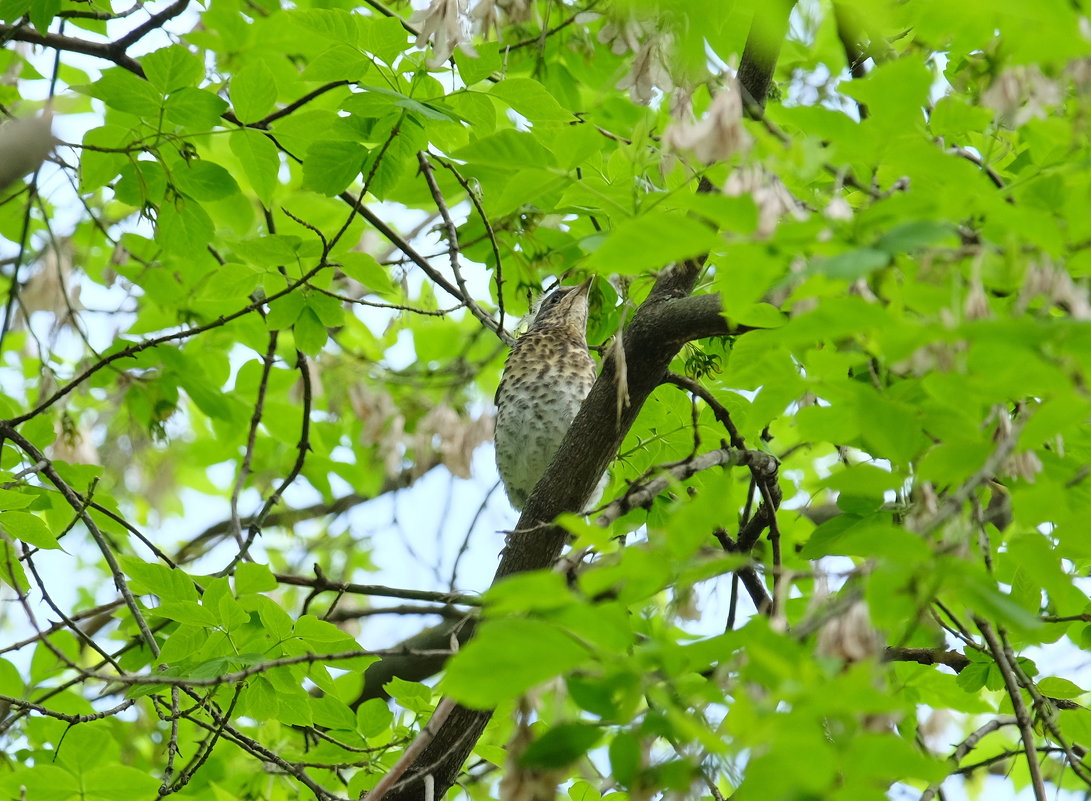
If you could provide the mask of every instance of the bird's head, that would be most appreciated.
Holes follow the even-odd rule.
[[[585,335],[588,315],[588,293],[594,279],[592,276],[578,286],[566,287],[562,286],[555,289],[543,299],[530,326],[530,330],[542,330],[552,328],[569,328],[579,333],[581,337]]]

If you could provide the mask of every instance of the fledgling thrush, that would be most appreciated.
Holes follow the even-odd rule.
[[[587,346],[588,291],[593,278],[576,287],[559,287],[544,299],[528,330],[516,342],[507,358],[495,399],[498,409],[495,428],[495,445],[497,466],[512,506],[521,511],[531,492],[550,464],[571,423],[595,380],[595,365]],[[589,502],[592,506],[601,496],[601,488]]]

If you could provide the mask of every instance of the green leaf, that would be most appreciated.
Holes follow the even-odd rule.
[[[457,159],[484,165],[489,165],[510,169],[513,164],[533,164],[545,167],[555,166],[555,160],[550,151],[540,144],[533,134],[521,131],[505,130],[477,140],[451,154]]]
[[[158,116],[162,100],[161,94],[148,82],[128,71],[117,66],[103,71],[99,80],[89,86],[79,86],[73,88],[103,101],[107,106],[124,112],[151,119]]]
[[[331,40],[335,42],[353,45],[357,43],[358,32],[356,22],[350,13],[341,9],[320,9],[294,9],[288,12],[291,22]]]
[[[271,234],[251,239],[234,241],[230,244],[235,253],[251,264],[265,268],[276,268],[299,264],[299,251],[303,241],[298,237],[290,235]]]
[[[340,300],[325,294],[314,292],[305,294],[305,299],[307,306],[315,315],[323,326],[330,328],[340,327],[345,322],[345,311]]]
[[[160,658],[163,664],[174,665],[189,661],[208,641],[208,632],[205,627],[186,624],[180,624],[168,637],[161,647]]]
[[[202,206],[193,199],[177,198],[172,202],[168,201],[161,205],[157,217],[156,239],[167,252],[179,254],[197,252],[205,249],[213,237],[214,227],[212,220]]]
[[[242,129],[231,132],[229,141],[231,150],[239,160],[251,185],[264,204],[269,205],[276,184],[280,163],[276,148],[266,136],[254,130],[248,129]]]
[[[363,145],[354,142],[340,141],[317,141],[309,147],[303,165],[304,187],[328,196],[333,196],[345,190],[359,175],[368,151]]]
[[[82,789],[79,779],[72,772],[46,762],[30,768],[19,768],[0,779],[0,786],[9,798],[25,798],[29,801],[68,801],[81,795]]]
[[[500,71],[502,67],[499,42],[482,42],[475,45],[476,57],[467,55],[461,48],[455,50],[454,55],[455,63],[463,83],[468,87],[473,85],[489,77],[494,73]]]
[[[880,250],[866,249],[858,249],[845,252],[827,259],[818,259],[809,266],[807,274],[822,274],[832,278],[850,281],[865,277],[872,272],[888,265],[890,261],[890,255],[886,252]]]
[[[32,6],[32,0],[3,0],[0,4],[0,20],[7,22],[14,22],[28,13]]]
[[[620,692],[616,677],[611,677],[607,679],[590,677],[577,674],[566,677],[566,685],[573,701],[581,708],[606,720],[613,720],[619,716],[619,705],[615,696]]]
[[[347,252],[337,257],[343,272],[348,276],[363,285],[366,290],[382,295],[392,295],[395,291],[393,283],[388,273],[388,268],[383,266],[370,254],[358,252]]]
[[[310,698],[305,692],[293,693],[286,693],[282,690],[278,696],[278,718],[280,722],[287,725],[308,726],[313,725],[313,715],[310,702]]]
[[[481,709],[491,708],[502,700],[519,694],[553,677],[571,671],[587,659],[588,652],[560,629],[543,622],[531,619],[519,620],[502,619],[487,621],[480,625],[477,636],[449,662],[442,684],[444,691],[465,705]],[[489,676],[489,682],[482,681],[481,676]]]
[[[587,260],[585,267],[589,272],[606,274],[615,273],[634,275],[647,271],[661,269],[676,261],[699,256],[722,242],[720,235],[706,225],[689,217],[674,213],[654,211],[641,216],[625,220],[615,227]]]
[[[890,460],[897,465],[906,464],[923,450],[928,441],[924,435],[913,408],[905,404],[889,400],[867,391],[862,391],[857,401],[857,418],[866,447],[872,455]]]
[[[164,95],[168,94],[184,87],[195,87],[204,76],[204,67],[199,57],[179,45],[171,45],[143,56],[140,61],[149,82]]]
[[[0,528],[9,536],[39,548],[52,550],[62,548],[46,524],[40,517],[31,513],[18,511],[7,511],[0,513]]]
[[[190,130],[208,130],[217,124],[228,107],[228,103],[217,95],[204,89],[186,87],[173,92],[167,98],[164,105],[164,113],[167,120]]]
[[[384,91],[376,87],[362,87],[364,91],[350,95],[341,102],[341,109],[359,117],[370,119],[378,118],[390,115],[395,110],[397,101],[407,97],[399,92]]]
[[[892,470],[886,470],[870,464],[850,464],[832,474],[829,479],[821,482],[822,486],[843,493],[874,496],[880,499],[886,491],[901,488],[905,481],[904,475]]]
[[[60,0],[31,0],[29,12],[31,22],[39,32],[45,33],[61,8],[61,4]]]
[[[524,766],[545,769],[563,768],[582,757],[602,739],[602,730],[598,727],[576,723],[567,723],[552,727],[545,734],[531,742],[519,757],[519,763]]]
[[[220,624],[217,615],[210,609],[195,601],[167,601],[161,603],[152,610],[155,615],[198,627],[216,627]]]
[[[920,478],[942,485],[952,484],[965,479],[977,471],[995,448],[991,443],[982,441],[969,441],[957,439],[949,439],[928,450],[919,461],[918,472]]]
[[[266,677],[259,675],[247,680],[245,688],[240,692],[239,701],[236,710],[239,714],[260,720],[269,720],[276,719],[279,711],[278,694]]]
[[[393,721],[393,715],[385,699],[371,698],[364,702],[357,708],[356,717],[356,728],[362,736],[369,738],[376,737],[389,729]]]
[[[89,771],[102,767],[111,767],[107,763],[117,760],[119,753],[117,742],[110,734],[110,726],[108,721],[93,721],[86,724],[72,727],[58,749],[55,759],[57,765],[70,771],[77,776],[82,776],[85,781]]]
[[[381,199],[386,198],[414,163],[415,153],[424,148],[427,144],[421,124],[413,115],[400,112],[397,116],[382,120],[376,126],[377,130],[386,125],[392,125],[389,142],[385,145],[372,149],[366,159],[362,170],[370,193]]]
[[[283,642],[293,635],[294,621],[282,607],[266,596],[257,596],[252,603],[256,603],[258,613],[262,624],[270,636],[277,642]]]
[[[36,499],[36,495],[27,492],[5,489],[0,488],[0,511],[5,511],[17,509],[22,509],[30,505]]]
[[[23,692],[25,684],[21,677],[19,670],[8,660],[0,658],[0,694],[11,696],[20,696]]]
[[[533,611],[552,610],[572,605],[576,600],[569,588],[565,577],[555,572],[534,571],[506,577],[488,589],[483,598],[489,609],[490,614],[498,616]]]
[[[828,521],[817,528],[799,554],[804,558],[813,559],[828,555],[836,555],[866,557],[884,556],[902,563],[913,564],[926,561],[932,552],[919,536],[903,528],[890,524],[889,515],[877,515],[861,518],[845,513]]]
[[[493,85],[489,93],[506,103],[533,123],[571,123],[574,119],[574,114],[563,108],[541,83],[529,78],[508,78]]]
[[[269,312],[266,318],[266,324],[269,330],[281,330],[294,325],[305,305],[305,301],[301,292],[292,292],[269,303]]]
[[[357,27],[360,47],[366,52],[373,54],[381,61],[392,66],[396,59],[406,51],[409,36],[400,19],[395,16],[387,16],[373,15],[369,16],[358,15],[354,17]]]
[[[294,632],[296,636],[313,643],[326,643],[343,642],[351,639],[346,633],[331,623],[319,619],[313,615],[308,614],[300,617],[295,623]]]
[[[317,355],[325,344],[328,338],[328,332],[326,327],[317,316],[311,307],[307,306],[300,313],[293,327],[296,345],[302,352],[312,357]]]
[[[882,236],[876,244],[877,248],[892,255],[911,252],[936,244],[955,244],[957,237],[950,224],[927,220],[917,220],[898,225]]]
[[[115,177],[130,160],[123,152],[110,152],[117,150],[121,150],[130,145],[130,132],[123,128],[111,125],[90,129],[83,137],[84,148],[80,166],[80,186],[85,191],[94,191]]]
[[[432,689],[421,683],[395,677],[384,685],[384,689],[398,705],[414,712],[431,712]]]
[[[237,406],[231,398],[223,393],[195,368],[178,374],[178,386],[183,389],[196,406],[205,414],[212,418],[227,421],[235,421]]]
[[[230,81],[230,97],[236,115],[242,123],[252,123],[260,120],[273,110],[277,96],[276,78],[264,61],[255,61],[239,70]]]
[[[238,595],[266,592],[275,590],[278,586],[277,580],[268,566],[256,563],[244,562],[235,569],[235,590]]]
[[[125,554],[119,554],[117,560],[130,580],[130,587],[136,595],[156,595],[164,601],[197,601],[198,594],[193,580],[181,568],[173,568],[157,562],[146,562],[139,558]]]
[[[172,173],[175,184],[184,193],[198,200],[217,200],[240,191],[238,185],[228,171],[218,164],[203,160],[193,160],[176,165]]]
[[[867,105],[870,114],[868,121],[882,130],[900,134],[924,126],[923,107],[927,104],[928,92],[935,78],[922,59],[907,55],[878,64],[864,79],[846,82],[838,89]]]
[[[1049,676],[1042,679],[1037,682],[1038,688],[1041,693],[1051,698],[1068,699],[1078,698],[1086,693],[1086,691],[1071,681],[1065,678],[1056,676]]]
[[[6,540],[0,540],[0,580],[18,593],[24,593],[30,588],[23,566],[19,560],[19,554],[10,542]]]
[[[949,765],[925,753],[913,744],[898,737],[887,734],[859,734],[851,740],[846,758],[851,764],[860,766],[857,776],[862,779],[887,780],[898,780],[917,779],[929,783],[942,781],[949,772]]]
[[[637,774],[642,760],[640,743],[632,733],[627,731],[620,731],[611,741],[609,748],[609,756],[613,776],[624,786],[631,786]]]
[[[303,80],[314,81],[358,81],[365,75],[371,64],[370,60],[356,48],[340,43],[332,46],[314,58],[299,77]]]
[[[160,785],[160,780],[147,772],[127,765],[111,764],[94,768],[83,775],[83,797],[89,801],[99,798],[103,801],[143,801],[155,795]]]
[[[941,136],[951,142],[963,141],[967,134],[986,129],[992,119],[992,115],[988,109],[972,105],[962,98],[955,95],[950,95],[940,99],[933,108],[929,117],[929,127],[936,136]]]
[[[587,782],[582,780],[578,780],[573,783],[568,792],[570,801],[600,801],[602,798],[602,794]],[[612,801],[620,801],[620,795],[615,794],[611,794]]]
[[[159,204],[164,200],[167,184],[167,176],[162,164],[157,161],[138,161],[127,164],[121,171],[120,177],[114,187],[115,197],[120,201],[139,208],[148,203]]]
[[[739,309],[730,319],[733,324],[751,326],[757,328],[776,328],[785,323],[786,315],[779,309],[769,303],[758,303]]]

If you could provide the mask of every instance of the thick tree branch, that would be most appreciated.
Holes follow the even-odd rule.
[[[960,652],[954,650],[910,647],[887,647],[883,654],[884,661],[892,662],[894,661],[913,662],[923,665],[944,665],[959,673],[970,664],[970,660]]]
[[[515,530],[510,534],[493,582],[515,573],[548,567],[560,555],[566,536],[564,530],[549,523],[561,514],[583,509],[651,392],[662,382],[671,361],[685,342],[703,337],[741,333],[748,329],[732,325],[722,316],[722,304],[716,294],[691,298],[704,258],[689,260],[662,271],[649,295],[624,331],[624,355],[628,376],[628,405],[618,410],[615,359],[607,359],[598,378],[569,429],[550,467],[532,492]],[[435,797],[441,798],[456,780],[462,765],[483,731],[492,713],[456,705],[419,757],[407,776],[384,796],[392,801],[421,801],[426,785],[433,786]],[[775,50],[751,44],[758,34],[752,29],[740,68],[740,79],[752,102],[763,108],[779,49],[779,38]],[[778,0],[783,6],[783,29],[794,0]],[[703,179],[698,191],[710,191],[711,185]],[[750,62],[762,56],[759,66]],[[365,693],[372,690],[369,677]]]
[[[627,364],[629,403],[618,415],[614,360],[609,358],[567,433],[554,460],[530,496],[515,531],[511,532],[494,580],[521,572],[549,567],[560,554],[566,540],[566,531],[549,523],[559,515],[583,508],[652,391],[661,383],[671,361],[686,341],[708,336],[740,333],[750,329],[732,326],[722,315],[718,295],[688,297],[696,282],[701,262],[691,261],[665,270],[624,333],[624,357]],[[419,764],[431,766],[428,771],[439,798],[456,779],[462,764],[492,713],[455,706],[444,725],[420,757]],[[416,770],[385,796],[396,801],[419,801],[423,796],[424,771]]]
[[[762,116],[782,44],[787,34],[790,14],[796,0],[774,0],[768,4],[759,4],[756,9],[738,72],[738,79],[741,86],[748,114],[756,119]]]
[[[100,43],[53,33],[41,33],[32,27],[0,24],[0,41],[20,41],[62,51],[83,54],[109,61],[143,78],[144,72],[140,64],[113,43]]]

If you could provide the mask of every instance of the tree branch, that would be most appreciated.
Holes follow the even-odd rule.
[[[789,17],[796,0],[775,0],[769,5],[757,5],[737,75],[748,113],[756,119],[762,116],[782,44],[787,34]]]
[[[605,527],[633,509],[649,506],[654,499],[674,483],[681,481],[701,471],[715,467],[748,466],[763,475],[775,475],[778,467],[775,457],[763,452],[722,448],[698,455],[668,469],[665,475],[631,486],[625,494],[607,505],[596,520],[597,525]]]
[[[115,43],[99,43],[52,33],[41,33],[31,27],[0,24],[0,41],[21,41],[57,50],[83,54],[109,61],[143,78],[145,77],[143,69],[137,61],[125,54],[124,49],[117,47]]]

